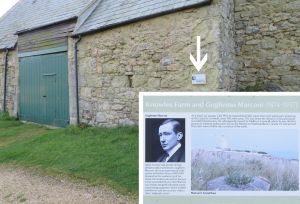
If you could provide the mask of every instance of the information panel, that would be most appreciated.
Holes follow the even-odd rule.
[[[300,93],[172,93],[140,93],[140,102],[140,203],[151,204],[156,203],[169,204],[184,203],[229,204],[247,203],[264,204],[280,204],[284,203],[295,204],[300,204],[299,177],[299,148],[300,126]]]

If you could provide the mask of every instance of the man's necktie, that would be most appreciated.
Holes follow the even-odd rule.
[[[168,159],[169,154],[168,153],[164,153],[164,155],[162,159],[162,162],[166,162],[167,157]]]

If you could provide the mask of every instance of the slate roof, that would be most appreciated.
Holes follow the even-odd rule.
[[[207,4],[211,2],[211,0],[100,0],[99,3],[95,9],[83,24],[73,32],[76,35],[91,32],[97,30],[105,29],[111,27],[128,22],[136,21],[140,19],[159,15],[160,14],[166,13],[202,4]]]
[[[145,18],[148,18],[162,14],[171,12],[189,7],[210,3],[212,0],[20,0],[17,4],[0,19],[0,49],[11,48],[15,47],[17,40],[16,32],[30,30],[52,24],[58,23],[70,19],[77,19],[77,24],[73,33],[75,35],[86,34],[97,30],[101,30],[118,25],[135,21]]]
[[[17,35],[15,35],[16,31],[31,29],[59,22],[73,18],[79,16],[84,9],[92,0],[20,0],[17,4],[4,15],[0,20],[0,49],[10,48],[14,47],[17,41]]]

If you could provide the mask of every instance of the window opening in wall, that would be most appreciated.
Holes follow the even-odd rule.
[[[129,87],[132,88],[133,87],[132,84],[133,73],[129,72],[131,73],[126,73],[126,75],[128,78],[129,83]]]

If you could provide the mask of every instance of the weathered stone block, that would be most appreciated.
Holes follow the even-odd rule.
[[[116,73],[116,67],[118,67],[117,64],[108,63],[104,63],[102,66],[102,72],[105,74],[111,74]]]
[[[148,78],[146,75],[134,75],[132,78],[132,86],[135,87],[140,87],[144,86],[147,82]]]
[[[128,88],[124,88],[122,89],[121,87],[119,96],[125,98],[123,99],[131,100],[135,99],[137,97],[138,93],[134,90],[133,91],[131,87],[129,91]]]
[[[102,90],[102,96],[104,99],[108,99],[110,100],[114,98],[115,96],[115,88],[113,87],[109,87],[107,88],[106,88]]]
[[[112,87],[128,87],[129,83],[129,80],[127,76],[117,76],[113,77],[111,84]]]
[[[162,78],[161,83],[161,88],[169,88],[171,89],[184,87],[184,86],[188,81],[189,78],[186,76],[184,76],[184,73],[179,73],[175,74],[170,74]]]
[[[256,45],[260,43],[261,41],[262,40],[258,40],[254,39],[255,40],[250,40],[246,42],[246,45]]]
[[[96,115],[96,122],[99,123],[103,123],[107,122],[107,118],[105,113],[101,112],[98,112]]]
[[[279,80],[280,78],[280,76],[278,75],[270,75],[266,78],[272,80]]]
[[[103,76],[105,77],[101,77],[100,81],[102,82],[102,86],[105,87],[110,87],[111,85],[112,77],[110,76]]]
[[[87,87],[82,87],[80,91],[80,94],[82,98],[91,98],[92,94],[91,92],[91,88]]]
[[[295,17],[293,17],[289,19],[289,22],[295,24],[299,24],[300,22],[300,18],[298,17],[299,18]]]
[[[247,26],[246,29],[246,33],[249,34],[253,34],[258,33],[260,29],[258,28],[260,27],[254,26]]]
[[[282,76],[282,77],[281,81],[284,86],[286,85],[287,86],[294,85],[295,87],[295,85],[299,86],[300,85],[300,81],[298,76],[296,75],[286,75]]]
[[[293,1],[295,2],[291,2],[286,5],[286,8],[291,11],[293,11],[298,10],[299,12],[300,8],[300,2],[298,1]]]
[[[162,57],[161,53],[155,53],[152,57],[152,61],[155,63],[157,63],[161,61]]]
[[[272,60],[272,65],[275,66],[285,66],[283,65],[290,66],[300,66],[300,60],[299,55],[293,54],[284,54],[286,55],[282,55],[274,58],[273,62]]]
[[[168,55],[166,56],[164,56],[161,60],[160,62],[162,66],[166,66],[170,65],[174,62],[174,58],[173,60],[172,56]]]
[[[99,110],[107,111],[110,110],[111,106],[112,105],[108,102],[104,102],[104,103],[99,105]]]
[[[287,30],[291,29],[294,25],[286,21],[285,21],[279,25],[279,28],[283,30]]]
[[[80,109],[80,110],[84,111],[87,110],[91,110],[92,108],[91,102],[90,102],[86,100],[82,100],[81,97],[79,101]]]
[[[266,82],[264,85],[264,91],[273,92],[282,92],[283,90],[283,89],[279,84],[270,82]]]
[[[102,78],[101,78],[97,75],[93,75],[89,74],[85,76],[85,80],[86,80],[85,82],[88,87],[102,87]]]
[[[245,24],[243,22],[239,21],[238,21],[235,26],[235,27],[238,31],[240,29],[244,29],[245,28]]]
[[[135,125],[136,123],[128,118],[124,118],[126,119],[120,119],[119,122],[120,125],[131,126]]]
[[[292,40],[282,39],[282,41],[281,39],[277,45],[277,48],[282,49],[289,49],[294,48],[298,46],[298,43],[297,42]]]
[[[269,31],[276,31],[278,28],[275,26],[271,24],[269,27]]]
[[[90,73],[95,71],[97,66],[97,62],[95,58],[89,57],[84,57],[86,58],[81,58],[83,59],[79,60],[79,66],[80,68],[85,70],[85,72]]]
[[[159,88],[161,83],[161,79],[159,78],[149,78],[148,81],[148,87],[158,89]]]
[[[274,49],[276,45],[276,39],[267,37],[265,38],[261,41],[261,47],[264,49]]]
[[[257,73],[258,70],[255,68],[248,68],[247,71],[249,73]]]
[[[112,105],[111,109],[115,111],[119,111],[123,109],[124,107],[124,105],[118,104],[114,104],[116,105]]]

